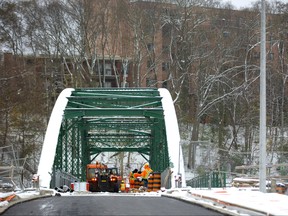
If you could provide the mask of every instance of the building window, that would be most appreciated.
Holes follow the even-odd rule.
[[[253,52],[252,54],[253,58],[258,59],[260,58],[260,52]]]
[[[73,70],[73,64],[70,62],[66,62],[66,63],[61,65],[63,65],[63,70],[65,75],[70,75],[71,70]]]
[[[170,38],[171,36],[171,30],[172,32],[171,28],[172,29],[170,25],[167,24],[163,26],[162,29],[162,36],[165,38]]]
[[[27,65],[31,65],[35,62],[31,59],[27,59],[26,62]]]
[[[169,69],[169,63],[167,62],[163,62],[162,65],[162,71],[168,71]]]
[[[124,85],[123,81],[122,83],[121,81],[121,87],[123,87],[129,87],[129,83],[127,82],[125,82],[125,86]]]
[[[154,44],[152,43],[148,43],[147,45],[147,49],[149,52],[153,52],[154,50]]]
[[[102,75],[103,74],[105,73],[105,75],[110,76],[112,76],[112,65],[109,63],[105,63],[105,70],[103,70],[103,64],[100,64],[100,67],[99,67]],[[98,67],[96,65],[95,69],[96,73],[98,71]]]
[[[112,83],[111,82],[107,82],[107,80],[104,84],[104,87],[109,87],[107,88],[112,87]]]
[[[271,52],[269,54],[269,60],[273,61],[274,59],[274,54],[275,53]]]
[[[164,53],[168,53],[169,51],[169,45],[163,45],[162,48],[162,52]]]
[[[111,76],[112,74],[112,68],[110,63],[105,63],[105,75]]]
[[[148,60],[147,63],[147,70],[152,71],[156,70],[155,69],[155,65],[153,61],[152,60]]]
[[[231,32],[225,31],[223,33],[223,37],[229,37],[230,33]]]
[[[148,79],[147,77],[146,82],[146,86],[149,87],[155,87],[157,83],[157,80],[152,79]]]

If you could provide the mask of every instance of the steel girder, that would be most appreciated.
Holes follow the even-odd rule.
[[[64,116],[59,136],[53,170],[61,170],[70,173],[76,177],[85,180],[85,170],[86,166],[93,159],[93,155],[103,152],[137,152],[143,155],[147,155],[150,163],[153,170],[160,172],[164,171],[169,165],[169,159],[163,110],[161,98],[157,89],[151,88],[101,88],[97,89],[76,89],[68,99],[68,103],[64,111]]]

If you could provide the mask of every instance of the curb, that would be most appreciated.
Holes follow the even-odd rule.
[[[228,210],[224,209],[224,207],[221,207],[221,209],[218,205],[218,207],[210,204],[210,205],[196,200],[192,200],[184,199],[181,197],[176,197],[172,195],[166,194],[162,194],[162,196],[175,199],[178,200],[183,201],[190,204],[192,203],[193,204],[197,204],[195,205],[201,206],[207,209],[213,210],[214,211],[219,212],[226,215],[233,216],[238,216],[241,214],[234,213]]]
[[[26,198],[22,198],[18,197],[16,200],[12,200],[8,203],[9,204],[5,206],[1,206],[0,209],[0,215],[4,213],[6,211],[11,207],[20,203],[22,203],[37,199],[50,197],[54,195],[50,194],[45,194],[43,195],[37,195],[32,197]]]
[[[261,210],[248,207],[242,205],[236,204],[229,202],[221,200],[207,196],[203,195],[201,195],[193,193],[188,193],[192,196],[196,198],[196,197],[200,198],[204,200],[209,200],[215,203],[219,203],[217,204],[222,205],[234,207],[248,211],[251,211],[255,213],[253,214],[257,213],[260,214],[273,216],[274,215],[263,211],[261,211]]]
[[[243,214],[254,215],[267,215],[267,212],[266,212],[251,208],[247,208],[247,207],[231,203],[210,197],[197,194],[189,193],[195,200],[186,199],[182,197],[179,197],[167,194],[162,194],[162,196],[172,198],[186,202],[191,204],[191,203],[202,206],[202,207],[228,215],[233,216],[238,216]],[[210,201],[210,204],[204,202],[206,201]],[[268,214],[272,216],[274,215]]]

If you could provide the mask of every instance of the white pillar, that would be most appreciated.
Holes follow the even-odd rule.
[[[260,55],[261,59],[260,66],[260,116],[259,147],[260,152],[259,159],[259,180],[260,184],[259,189],[260,191],[265,193],[266,191],[266,15],[265,0],[262,0],[261,5],[261,50]]]

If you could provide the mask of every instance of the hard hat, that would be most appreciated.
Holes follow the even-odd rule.
[[[149,167],[149,163],[145,163],[144,166],[145,167]]]

